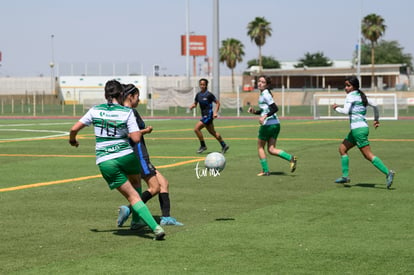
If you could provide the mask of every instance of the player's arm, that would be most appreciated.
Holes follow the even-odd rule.
[[[85,127],[86,125],[79,121],[72,126],[72,127],[70,131],[69,138],[69,142],[71,146],[79,147],[79,143],[76,138],[76,137],[79,131]]]
[[[144,129],[140,130],[141,134],[143,135],[148,134],[152,132],[153,128],[152,126],[149,126]]]
[[[220,107],[220,101],[216,99],[215,104],[215,109],[213,113],[213,117],[216,118],[217,118]]]
[[[374,112],[374,123],[373,121],[374,128],[375,128],[379,127],[380,123],[379,122],[379,111],[378,107],[375,102],[371,100],[368,97],[368,105],[372,107]]]
[[[274,103],[273,103],[269,105],[269,111],[266,115],[266,117],[269,117],[276,113],[278,110],[278,108],[276,104]]]
[[[131,110],[130,114],[128,117],[127,122],[128,136],[133,143],[136,144],[140,142],[142,135],[142,134],[137,123],[135,116],[132,110]]]
[[[190,105],[189,109],[191,110],[195,108],[197,105],[197,101],[196,101],[191,105]]]
[[[348,115],[350,111],[352,104],[351,102],[346,102],[343,107],[338,107],[340,106],[335,103],[332,106],[332,107],[336,112]]]
[[[141,131],[137,130],[139,131],[130,132],[129,135],[129,137],[134,143],[135,144],[139,143],[142,135]]]
[[[248,110],[248,114],[249,113],[257,115],[260,115],[261,113],[261,109],[257,110],[256,110],[252,107],[250,106]]]

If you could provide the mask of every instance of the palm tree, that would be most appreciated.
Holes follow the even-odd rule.
[[[242,57],[244,56],[244,45],[238,40],[233,38],[229,38],[227,39],[222,41],[222,45],[220,49],[219,50],[220,62],[226,63],[227,67],[231,69],[232,83],[232,89],[233,93],[235,91],[234,86],[234,68],[236,67],[237,63],[243,61]]]
[[[259,63],[260,69],[262,66],[262,60],[261,47],[265,44],[266,40],[266,38],[271,36],[272,34],[272,29],[270,26],[270,22],[269,22],[263,17],[256,17],[254,20],[249,23],[248,22],[247,30],[248,30],[247,34],[250,38],[252,42],[253,40],[258,47],[259,49]]]
[[[361,30],[363,37],[371,42],[371,88],[375,87],[374,73],[375,73],[374,67],[375,59],[375,47],[379,39],[384,33],[386,29],[386,25],[384,23],[385,20],[380,16],[376,14],[372,13],[364,17],[362,21],[362,28]]]

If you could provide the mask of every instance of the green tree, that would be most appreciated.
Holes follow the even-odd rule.
[[[375,73],[375,47],[380,37],[384,35],[386,29],[386,25],[384,24],[385,20],[380,16],[376,14],[372,13],[373,14],[369,14],[362,19],[362,24],[361,31],[364,38],[370,41],[371,47],[371,88],[375,88],[375,79],[374,81]]]
[[[234,69],[236,66],[238,62],[242,62],[242,58],[244,55],[244,45],[238,40],[233,38],[229,38],[227,39],[222,41],[222,45],[219,51],[220,58],[220,62],[225,63],[230,70],[231,70],[232,82],[232,89],[233,93],[235,91],[234,76]]]
[[[403,52],[404,48],[396,41],[392,41],[380,40],[376,47],[375,61],[374,59],[375,64],[405,64],[412,69],[412,55]],[[369,45],[365,45],[363,44],[361,48],[361,64],[371,64],[371,50]]]
[[[281,66],[280,62],[273,57],[271,56],[262,56],[262,67],[265,69],[277,69],[281,68]],[[253,60],[249,60],[247,63],[248,68],[252,67],[253,66],[258,66],[259,64],[257,59],[251,59]]]
[[[272,29],[269,22],[263,17],[256,17],[254,20],[249,23],[248,22],[247,30],[248,30],[247,34],[250,38],[252,42],[253,40],[258,47],[259,49],[259,66],[262,67],[262,55],[261,51],[262,47],[266,42],[266,38],[271,36],[272,34]]]
[[[309,67],[327,67],[332,66],[333,63],[332,63],[328,57],[324,56],[324,52],[317,52],[312,54],[308,52],[307,52],[303,58],[299,59],[299,63],[294,66],[296,68],[302,68],[306,66]]]

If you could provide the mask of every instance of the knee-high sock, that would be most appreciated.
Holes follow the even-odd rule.
[[[269,170],[267,160],[265,157],[264,159],[260,159],[260,163],[262,167],[262,171],[265,172],[269,172]]]
[[[132,206],[132,210],[138,214],[150,228],[154,231],[156,227],[158,224],[157,223],[150,212],[147,206],[141,201],[138,202]]]
[[[292,156],[284,151],[281,151],[278,156],[281,158],[286,159],[284,160],[290,161],[292,158]]]
[[[153,197],[153,195],[148,191],[144,191],[141,196],[142,201],[145,203]]]
[[[348,177],[349,175],[349,156],[347,155],[342,155],[341,158],[342,175],[344,177]]]
[[[134,211],[132,211],[132,207],[130,205],[130,207],[132,214],[132,218],[133,222],[138,222],[140,217],[139,217],[138,213],[137,213]],[[139,196],[142,197],[142,187],[138,187],[134,189],[139,193],[137,194],[141,195]]]
[[[388,175],[389,171],[389,170],[384,164],[380,158],[376,156],[374,156],[374,157],[371,162],[372,162],[373,165],[379,170],[386,175]]]
[[[164,217],[169,217],[170,215],[170,204],[169,193],[159,193],[159,198],[160,206],[163,218]]]

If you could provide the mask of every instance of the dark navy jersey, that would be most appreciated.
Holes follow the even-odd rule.
[[[150,177],[156,175],[156,169],[150,160],[149,153],[148,153],[144,138],[144,134],[143,136],[142,134],[140,142],[136,144],[131,144],[136,155],[140,161],[141,165],[141,177],[145,179]],[[133,109],[133,112],[140,130],[142,130],[146,128],[145,123],[140,115],[136,109]]]
[[[145,144],[144,135],[142,135],[140,141],[139,146],[136,146],[139,144],[131,144],[136,154],[142,159],[142,158],[148,161],[149,161],[149,155]],[[140,115],[136,109],[133,109],[133,112],[135,116],[138,126],[140,130],[144,130],[145,128],[145,123]],[[138,151],[138,148],[140,152],[136,152]]]
[[[194,101],[198,103],[200,107],[202,117],[212,117],[213,113],[213,102],[216,103],[216,99],[215,95],[207,90],[205,92],[201,92],[201,91],[196,94]]]

